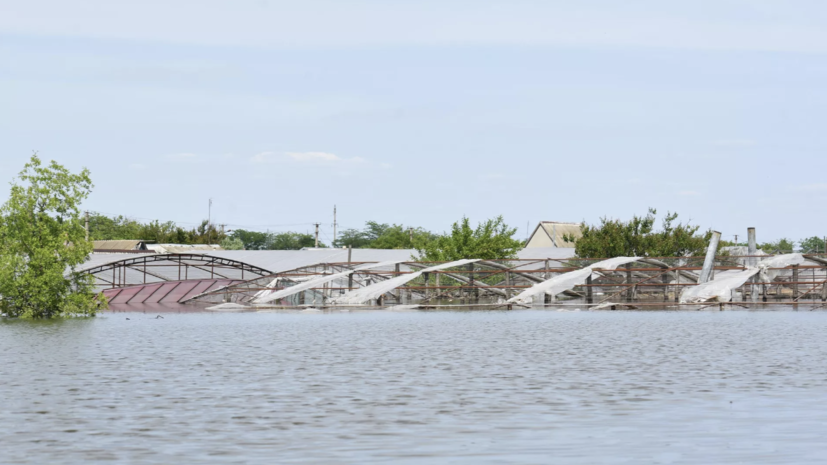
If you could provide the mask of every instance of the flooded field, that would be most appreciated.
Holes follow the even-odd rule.
[[[75,463],[101,461],[132,463],[636,463],[825,463],[827,452],[827,312],[783,311],[625,312],[489,311],[472,312],[188,313],[107,313],[95,319],[57,322],[0,321],[0,463]]]

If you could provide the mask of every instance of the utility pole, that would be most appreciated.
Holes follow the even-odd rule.
[[[208,239],[207,237],[208,244],[211,244],[211,212],[212,198],[209,198],[208,217],[208,222],[207,229]]]
[[[757,250],[757,246],[756,231],[754,227],[748,227],[748,254],[750,257],[747,261],[749,267],[754,268],[758,265]],[[752,286],[751,284],[751,302],[757,302],[759,297],[759,288],[757,284],[758,280],[758,275],[751,277]]]
[[[85,228],[86,236],[85,238],[88,243],[89,239],[89,211],[86,211],[85,214]]]
[[[335,245],[335,243],[337,239],[337,212],[336,205],[334,205],[333,218],[333,241]]]
[[[319,229],[320,223],[315,223],[315,247],[318,248],[319,244]]]
[[[409,238],[412,245],[413,242],[413,232],[412,227],[409,227]]]
[[[735,246],[736,246],[740,245],[738,243],[738,235],[736,234],[734,235],[735,241]]]

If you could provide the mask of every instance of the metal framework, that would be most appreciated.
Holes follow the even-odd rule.
[[[515,259],[482,261],[454,268],[426,273],[366,304],[379,306],[414,304],[424,307],[447,305],[499,305],[523,290],[559,274],[581,269],[603,259]],[[615,302],[621,306],[676,305],[684,288],[697,285],[705,257],[648,257],[615,270],[605,271],[557,297],[546,295],[543,304],[579,303],[586,305],[597,305]],[[754,304],[811,301],[827,302],[827,256],[806,255],[811,265],[798,265],[771,269],[779,273],[772,282],[748,282],[732,293],[732,304],[749,302]],[[348,262],[344,263],[323,263],[274,274],[268,274],[196,295],[184,301],[191,303],[225,303],[250,304],[259,295],[286,288],[313,278],[351,270],[364,263]],[[352,290],[428,267],[435,263],[405,262],[383,269],[357,270],[348,276],[299,293],[266,306],[271,307],[292,307],[305,305],[328,306],[339,296]],[[712,274],[730,270],[744,270],[749,256],[716,256]],[[759,286],[757,303],[750,299],[752,286]]]
[[[147,254],[122,259],[79,271],[81,273],[93,276],[99,289],[110,289],[162,282],[210,279],[220,279],[236,281],[270,275],[272,271],[239,261],[202,254]]]

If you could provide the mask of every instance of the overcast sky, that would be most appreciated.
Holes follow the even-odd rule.
[[[723,232],[726,239],[757,226],[759,240],[827,234],[824,206],[827,196],[827,3],[819,0],[567,1],[222,1],[0,0],[0,181],[11,180],[34,150],[75,170],[88,166],[97,185],[86,206],[102,213],[194,224],[207,216],[208,198],[213,197],[213,219],[232,228],[311,231],[313,222],[322,222],[322,240],[330,242],[333,204],[338,205],[340,228],[361,227],[367,219],[444,230],[465,214],[475,222],[501,214],[525,236],[526,224],[541,220],[597,222],[603,216],[626,219],[651,207]]]

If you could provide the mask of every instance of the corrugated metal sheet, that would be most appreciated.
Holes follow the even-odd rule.
[[[523,259],[569,259],[575,257],[575,249],[571,247],[535,247],[533,248],[525,248],[518,252],[518,258]]]
[[[220,245],[210,244],[211,245],[205,244],[149,244],[147,248],[161,254],[170,253],[196,253],[209,252],[219,250],[223,250]]]
[[[166,282],[104,290],[103,292],[109,300],[111,306],[150,304],[172,304],[179,303],[200,293],[241,282],[236,280],[215,279],[217,280],[197,280]]]
[[[139,310],[144,312],[153,311],[165,312],[174,311],[183,312],[202,311],[201,307],[183,304],[182,302],[202,292],[237,283],[240,281],[218,279],[220,280],[193,280],[187,281],[158,283],[121,288],[104,290],[104,294],[109,298],[109,310],[114,311],[134,311]]]
[[[137,250],[145,248],[144,241],[140,240],[101,240],[97,241],[93,241],[93,248],[96,250]]]

